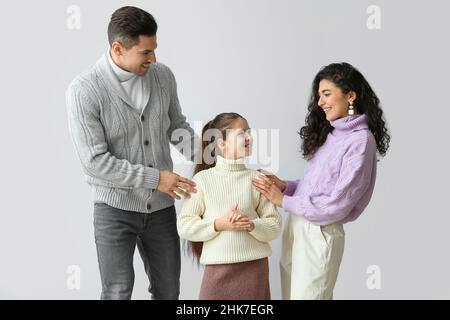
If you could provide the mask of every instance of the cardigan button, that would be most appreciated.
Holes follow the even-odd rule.
[[[141,119],[141,121],[144,122],[145,120],[145,118],[142,114]]]
[[[147,140],[146,139],[144,143],[146,147],[147,146],[149,145],[149,141]]]
[[[151,204],[147,204],[147,210],[151,210]]]

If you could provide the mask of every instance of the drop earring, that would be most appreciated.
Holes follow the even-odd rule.
[[[348,111],[348,115],[354,115],[354,110],[353,101],[350,101],[349,109]]]

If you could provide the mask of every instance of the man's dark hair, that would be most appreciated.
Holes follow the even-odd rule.
[[[128,49],[139,43],[139,35],[151,36],[149,37],[156,35],[158,26],[153,16],[147,12],[139,8],[130,6],[126,6],[116,10],[112,15],[108,28],[108,38],[110,46],[115,41],[120,42],[124,47]]]

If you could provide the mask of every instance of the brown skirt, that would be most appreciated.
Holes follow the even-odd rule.
[[[206,265],[201,286],[199,300],[270,300],[269,269],[268,258],[264,258],[257,260],[239,263],[226,264]]]

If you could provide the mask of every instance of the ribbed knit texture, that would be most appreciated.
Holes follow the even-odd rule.
[[[170,142],[179,150],[193,150],[196,137],[183,114],[178,100],[175,79],[169,68],[160,63],[153,63],[145,76],[150,84],[150,99],[141,114],[136,110],[113,71],[106,55],[104,55],[91,70],[80,75],[73,80],[66,92],[66,99],[70,133],[88,183],[92,186],[92,197],[95,202],[104,202],[113,207],[129,211],[149,213],[172,206],[174,201],[170,196],[157,190],[160,170],[174,170],[170,152]],[[177,129],[185,129],[191,134],[191,140],[186,139],[170,141],[171,135]],[[192,151],[189,160],[194,159]]]
[[[275,206],[270,202],[252,186],[252,179],[259,174],[255,171],[246,168],[243,159],[231,160],[218,156],[216,166],[210,169],[202,171],[195,175],[193,179],[197,184],[198,192],[184,202],[182,209],[177,222],[178,231],[181,237],[191,241],[204,242],[200,263],[205,264],[222,264],[249,261],[271,256],[271,249],[268,242],[276,238],[280,232],[282,219]],[[237,203],[255,224],[255,228],[252,232],[242,231],[226,231],[216,232],[214,228],[214,220],[223,216]]]
[[[147,104],[150,96],[150,90],[149,77],[143,76],[139,76],[127,71],[120,68],[114,61],[111,56],[109,48],[106,54],[110,65],[125,92],[133,104],[132,106],[140,113]]]
[[[366,115],[353,115],[329,122],[335,128],[328,135],[325,143],[317,150],[312,159],[308,161],[303,178],[296,181],[289,181],[283,197],[283,208],[287,211],[303,217],[313,223],[320,225],[326,225],[334,223],[345,223],[354,220],[359,217],[370,201],[373,192],[376,179],[376,140],[369,130]]]

